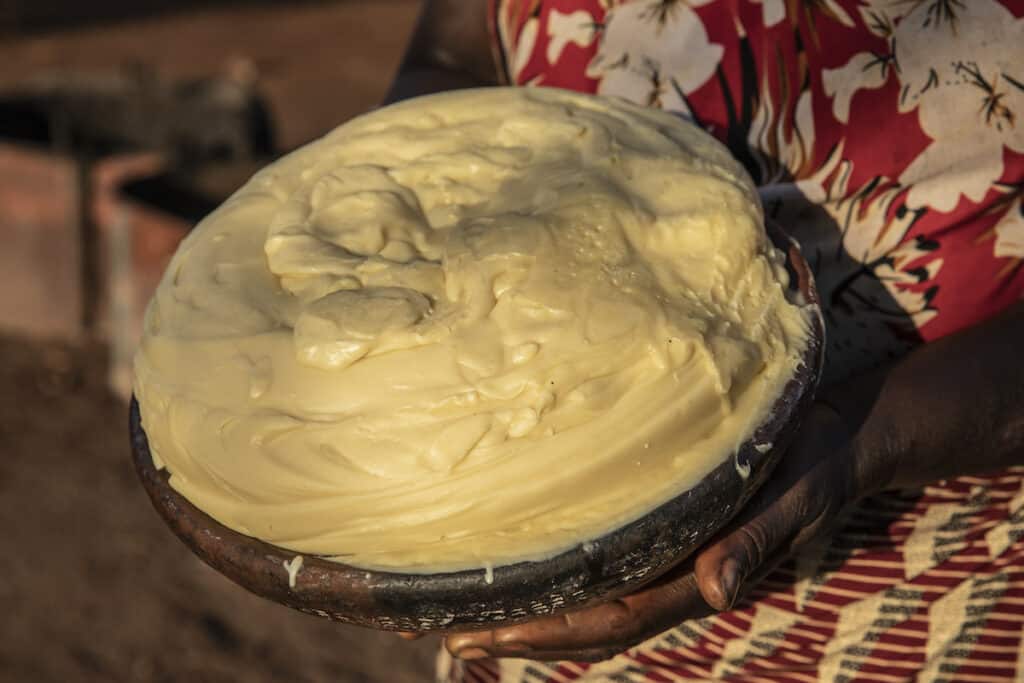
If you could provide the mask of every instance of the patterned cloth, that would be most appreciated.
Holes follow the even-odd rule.
[[[1019,299],[1024,291],[1024,117],[1024,1],[981,0],[507,0],[494,6],[492,27],[510,82],[615,95],[689,117],[728,145],[760,185],[767,213],[799,239],[818,279],[828,330],[826,382],[835,383],[924,343],[983,320]],[[995,476],[957,478],[911,492],[891,493],[868,500],[852,513],[840,532],[773,572],[738,609],[677,627],[601,665],[483,660],[464,664],[442,658],[440,679],[456,681],[987,681],[1024,681],[1024,467]]]

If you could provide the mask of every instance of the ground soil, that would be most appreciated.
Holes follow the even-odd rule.
[[[127,434],[127,407],[105,389],[105,349],[0,335],[0,524],[5,546],[0,555],[0,681],[42,683],[103,681],[220,682],[318,681],[399,683],[430,680],[436,639],[409,643],[392,635],[341,625],[301,614],[248,594],[201,563],[166,529],[150,506],[131,468]]]

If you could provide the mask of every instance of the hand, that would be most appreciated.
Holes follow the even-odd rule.
[[[665,577],[635,593],[603,605],[496,630],[448,635],[445,643],[450,652],[463,658],[514,656],[537,659],[601,660],[683,621],[727,609],[778,562],[829,531],[843,509],[860,498],[887,488],[913,487],[948,477],[996,471],[1024,463],[1024,367],[1019,358],[1024,338],[1024,301],[986,321],[919,347],[898,361],[852,378],[829,392],[828,399],[842,414],[822,404],[815,405],[796,440],[766,484],[722,533]]]
[[[767,482],[728,527],[691,558],[654,583],[630,595],[594,607],[493,630],[448,635],[444,644],[454,656],[466,659],[489,657],[521,657],[530,659],[592,661],[604,660],[686,620],[703,617],[717,610],[727,610],[762,577],[786,557],[827,532],[846,506],[868,491],[862,465],[855,461],[850,431],[833,409],[816,403],[794,443]]]

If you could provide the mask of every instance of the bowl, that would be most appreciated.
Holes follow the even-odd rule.
[[[763,423],[740,448],[735,459],[729,457],[698,484],[623,527],[546,560],[446,573],[420,574],[367,570],[312,556],[297,553],[233,531],[199,510],[169,485],[169,473],[154,467],[134,396],[130,408],[130,435],[135,468],[155,508],[173,532],[203,561],[248,591],[306,613],[377,629],[401,631],[455,631],[515,623],[604,601],[627,593],[660,576],[698,548],[731,519],[768,476],[796,432],[813,398],[823,363],[824,329],[812,274],[796,243],[775,226],[767,228],[772,240],[786,255],[792,283],[812,310],[810,339],[801,363]],[[739,462],[750,467],[748,476],[741,476]]]

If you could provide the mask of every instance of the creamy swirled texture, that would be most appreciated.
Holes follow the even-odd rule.
[[[621,102],[549,89],[486,89],[431,96],[388,107],[354,120],[263,170],[193,231],[176,254],[150,306],[136,365],[136,394],[154,458],[180,493],[227,526],[290,549],[367,567],[429,572],[488,566],[549,556],[629,522],[691,486],[728,458],[766,415],[796,367],[808,333],[805,312],[788,300],[783,257],[767,242],[757,195],[748,177],[718,142],[674,116]]]

